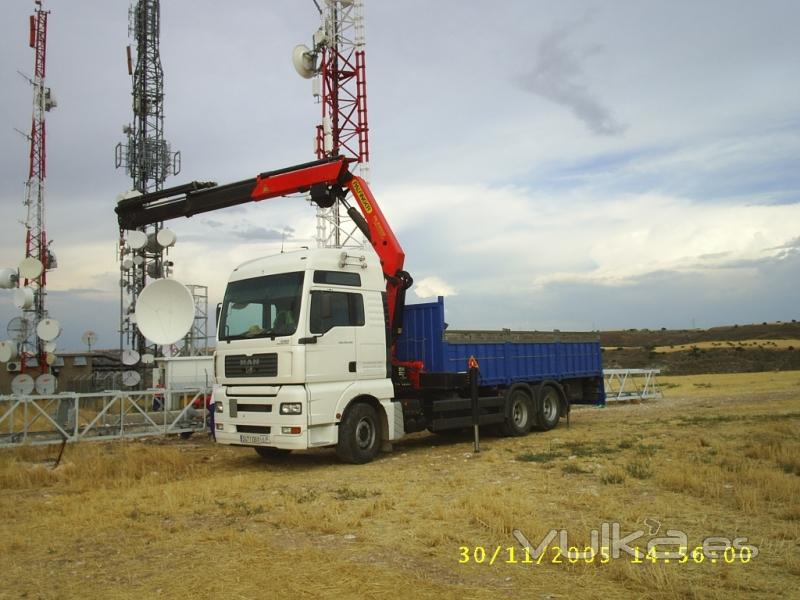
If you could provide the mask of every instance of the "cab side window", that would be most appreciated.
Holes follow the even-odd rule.
[[[361,294],[353,293],[325,291],[318,290],[311,293],[310,321],[310,334],[323,334],[335,327],[344,326],[361,326],[365,325],[363,298]]]

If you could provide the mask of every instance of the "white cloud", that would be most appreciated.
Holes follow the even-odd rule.
[[[440,296],[446,297],[458,295],[455,288],[438,277],[432,276],[428,276],[414,283],[413,290],[417,297],[421,299],[434,298]]]

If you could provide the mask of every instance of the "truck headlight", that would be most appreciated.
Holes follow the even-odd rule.
[[[298,415],[302,413],[302,403],[281,403],[279,411],[281,415]]]
[[[216,401],[215,404],[215,412],[218,413],[222,413],[223,411],[223,405],[221,401]]]

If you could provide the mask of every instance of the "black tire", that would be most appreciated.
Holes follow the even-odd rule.
[[[273,459],[282,457],[288,455],[292,450],[272,447],[262,446],[257,446],[253,448],[259,456],[264,459]]]
[[[339,425],[339,437],[336,449],[337,455],[341,461],[352,464],[362,464],[370,462],[376,457],[380,449],[381,441],[381,429],[377,412],[371,405],[361,402],[349,407]]]
[[[501,427],[502,434],[506,436],[523,436],[529,433],[534,422],[534,415],[533,404],[530,393],[526,386],[520,386],[510,387],[506,392],[505,405],[505,412],[506,418]]]
[[[536,404],[537,414],[537,428],[542,431],[548,431],[554,428],[558,423],[560,418],[561,394],[559,390],[553,385],[546,384],[540,387]]]

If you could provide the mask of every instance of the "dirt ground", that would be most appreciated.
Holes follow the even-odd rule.
[[[53,469],[56,446],[0,450],[0,598],[281,598],[380,598],[389,597],[442,598],[786,598],[797,594],[800,566],[800,371],[667,378],[664,400],[574,410],[569,428],[564,420],[554,431],[517,438],[483,437],[481,454],[474,454],[469,436],[452,439],[425,434],[412,435],[371,465],[339,465],[332,450],[303,451],[275,461],[263,461],[250,449],[217,446],[202,438],[69,445],[61,465]],[[546,544],[544,553],[526,555],[513,531],[535,546],[553,529],[566,531],[567,545],[584,549],[604,523],[617,524],[622,537],[644,532],[628,545],[641,547],[639,556],[598,552],[576,561],[559,551],[557,537]],[[646,554],[649,539],[683,533],[688,548],[670,561]],[[710,553],[695,549],[711,536],[730,539],[737,551]]]

